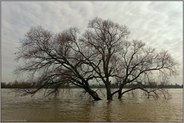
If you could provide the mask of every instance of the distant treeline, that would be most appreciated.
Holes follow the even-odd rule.
[[[11,82],[7,83],[5,82],[1,82],[1,88],[34,88],[33,84],[32,83],[24,82]]]
[[[7,82],[1,82],[1,88],[36,88],[40,86],[40,84],[33,83],[29,82],[18,82],[17,81],[13,82],[5,83]],[[181,85],[180,85],[176,83],[175,84],[171,84],[163,85],[164,84],[158,85],[144,85],[145,88],[183,88],[183,84]],[[61,85],[60,88],[78,88],[78,87],[67,85]],[[105,86],[93,85],[90,86],[93,88],[105,88]],[[111,88],[118,88],[118,85],[117,84],[113,84],[112,83]],[[132,85],[126,85],[125,88],[130,88],[134,86],[135,85],[130,84]]]
[[[14,82],[7,82],[9,83],[5,82],[1,82],[1,88],[37,88],[41,86],[41,83],[29,82],[20,82],[16,81]],[[62,85],[59,87],[63,88],[69,88],[69,85],[64,85],[62,86]]]
[[[155,84],[145,85],[141,85],[144,86],[144,88],[183,88],[183,84],[181,85],[180,85],[176,83],[174,84],[169,84],[165,85],[161,84],[159,85]],[[131,88],[137,86],[135,84],[131,84],[129,85],[125,85],[124,88]],[[111,88],[117,88],[120,87],[116,84],[113,84],[112,83]],[[99,86],[95,85],[91,86],[94,88],[99,88]],[[105,88],[103,86],[100,87]]]

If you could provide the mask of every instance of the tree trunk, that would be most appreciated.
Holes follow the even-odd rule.
[[[118,93],[118,99],[121,99],[122,95],[122,90],[124,85],[120,85]]]
[[[106,84],[106,88],[107,100],[112,100],[112,96],[111,91],[110,84]]]
[[[101,100],[101,99],[95,91],[89,88],[84,89],[86,90],[86,93],[87,91],[89,95],[96,101]]]
[[[121,91],[122,90],[119,90],[118,95],[118,99],[121,99],[122,96]]]

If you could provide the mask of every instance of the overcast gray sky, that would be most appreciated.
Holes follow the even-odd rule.
[[[136,39],[144,41],[148,45],[158,49],[159,50],[164,49],[169,51],[172,55],[181,65],[179,68],[180,75],[173,79],[172,80],[173,82],[182,83],[182,76],[183,42],[183,10],[181,1],[167,1],[163,2],[159,1],[131,2],[117,1],[113,2],[111,1],[107,2],[98,1],[94,2],[90,1],[70,2],[63,1],[53,2],[28,2],[24,1],[20,2],[7,2],[3,1],[1,10],[2,32],[1,42],[2,60],[2,81],[14,81],[16,77],[13,72],[18,64],[15,60],[15,53],[20,45],[19,41],[23,38],[25,33],[33,26],[37,26],[40,25],[45,28],[53,32],[58,32],[73,26],[77,27],[82,30],[86,27],[89,20],[95,17],[100,17],[104,19],[109,19],[120,24],[128,26],[131,33],[129,37],[131,39]]]

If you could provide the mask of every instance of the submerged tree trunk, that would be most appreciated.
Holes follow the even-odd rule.
[[[124,86],[124,84],[120,85],[118,93],[118,99],[121,99],[123,94],[122,95],[122,90]]]
[[[121,99],[122,97],[122,92],[121,94],[122,90],[121,88],[118,92],[118,99]]]
[[[106,84],[106,88],[107,100],[112,100],[112,96],[111,91],[110,84]]]
[[[101,99],[95,91],[89,88],[85,88],[86,92],[88,92],[89,95],[96,101],[101,100]]]

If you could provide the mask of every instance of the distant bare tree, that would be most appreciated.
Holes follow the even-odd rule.
[[[127,39],[129,32],[126,26],[120,25],[109,20],[104,20],[100,18],[95,18],[89,22],[87,30],[83,34],[79,34],[78,28],[71,28],[60,33],[54,34],[46,30],[41,27],[31,28],[22,41],[22,45],[19,52],[17,54],[17,59],[21,60],[25,63],[24,66],[19,67],[16,72],[26,72],[31,73],[32,77],[40,86],[39,88],[33,90],[27,89],[26,93],[34,94],[44,87],[46,94],[58,94],[60,86],[70,85],[74,85],[84,89],[94,100],[101,100],[96,91],[91,88],[91,84],[103,84],[106,89],[107,100],[112,100],[113,95],[117,93],[119,100],[123,94],[136,89],[141,89],[149,96],[153,94],[157,96],[157,92],[161,90],[160,88],[148,89],[146,86],[154,82],[162,82],[170,76],[175,74],[176,70],[175,66],[177,65],[174,59],[166,51],[158,52],[154,49],[145,47],[145,43],[138,41],[128,41]],[[112,86],[116,80],[118,87],[117,91],[112,92],[111,90]],[[127,84],[132,88],[122,91]],[[156,80],[153,76],[160,76],[160,78]]]

